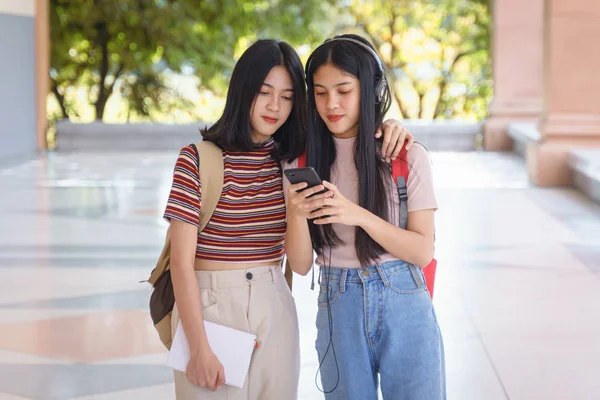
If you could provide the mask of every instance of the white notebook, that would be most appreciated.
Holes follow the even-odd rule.
[[[255,344],[256,336],[252,334],[210,322],[204,321],[207,339],[211,349],[224,367],[225,379],[225,384],[239,388],[243,387],[248,371],[252,354],[254,350]],[[166,365],[180,371],[185,372],[190,359],[190,351],[188,342],[180,320],[179,321],[167,360]]]

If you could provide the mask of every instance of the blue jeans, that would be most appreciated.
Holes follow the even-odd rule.
[[[330,393],[326,393],[326,399],[361,400],[376,400],[379,378],[384,399],[429,400],[446,399],[444,351],[442,338],[431,299],[425,285],[421,269],[400,261],[392,261],[369,267],[356,269],[321,267],[319,302],[316,324],[318,331],[316,347],[321,365],[322,389],[326,392],[331,391],[337,383],[337,388]],[[329,296],[332,327],[331,332],[327,300]],[[330,332],[332,337],[333,349],[330,343]]]

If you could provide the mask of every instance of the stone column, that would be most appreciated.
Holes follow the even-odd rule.
[[[46,135],[48,126],[47,109],[47,99],[50,88],[49,69],[50,71],[50,38],[49,15],[49,0],[36,0],[35,8],[35,31],[36,95],[36,142],[39,150],[45,150],[47,147],[47,139]]]
[[[600,147],[600,46],[597,41],[600,36],[600,0],[546,0],[544,47],[545,58],[544,79],[544,110],[539,125],[541,136],[540,142],[529,146],[527,152],[527,160],[530,177],[535,184],[542,186],[566,185],[571,183],[572,174],[567,162],[568,151],[575,148],[586,147]]]
[[[490,107],[491,116],[486,122],[484,128],[484,148],[491,151],[508,150],[512,149],[512,140],[507,133],[507,123],[518,121],[537,121],[542,112],[543,80],[543,18],[544,0],[502,0],[492,2],[493,29],[492,46],[494,90],[494,98]]]

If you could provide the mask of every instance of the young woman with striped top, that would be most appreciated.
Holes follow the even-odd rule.
[[[215,124],[203,132],[203,138],[215,143],[223,150],[224,178],[222,194],[212,218],[202,232],[198,233],[201,198],[200,173],[196,153],[191,145],[182,149],[176,162],[172,187],[164,216],[171,224],[171,271],[176,301],[173,317],[180,318],[190,346],[191,356],[186,373],[175,372],[176,399],[252,399],[296,399],[300,364],[299,353],[299,334],[295,303],[281,271],[286,227],[286,206],[282,187],[281,160],[294,160],[305,151],[306,125],[306,90],[303,67],[297,54],[287,43],[273,40],[259,40],[242,55],[235,67],[231,78],[224,113]],[[244,387],[239,389],[223,385],[226,380],[222,366],[207,343],[203,319],[256,334],[258,343]],[[396,124],[384,127],[384,135],[391,139],[390,150],[402,147],[406,132],[401,132]]]

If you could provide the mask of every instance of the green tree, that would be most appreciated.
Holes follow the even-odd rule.
[[[486,116],[488,103],[491,97],[491,69],[489,53],[490,27],[489,0],[354,0],[346,4],[345,8],[353,19],[352,23],[339,26],[343,30],[357,30],[365,33],[379,51],[390,74],[390,80],[401,115],[406,118],[450,118],[458,116],[481,119]]]
[[[151,110],[166,106],[166,97],[177,98],[179,94],[165,86],[164,71],[172,71],[193,74],[199,78],[201,87],[219,92],[223,90],[235,61],[236,55],[248,45],[250,40],[260,37],[278,37],[294,44],[312,44],[321,40],[330,9],[328,1],[311,0],[107,0],[51,0],[51,88],[60,106],[63,119],[77,115],[77,104],[69,99],[68,92],[83,87],[87,92],[88,102],[94,106],[96,120],[102,120],[109,99],[119,81],[121,92],[126,98],[131,110],[145,116],[150,116]],[[190,107],[190,103],[182,99],[176,106]]]

